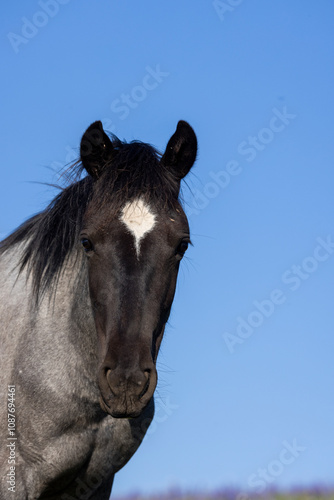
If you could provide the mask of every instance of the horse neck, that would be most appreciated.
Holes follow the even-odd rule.
[[[80,254],[71,254],[67,260],[62,269],[58,279],[46,293],[40,305],[41,309],[46,310],[50,318],[57,322],[62,321],[63,332],[61,334],[64,340],[68,340],[76,345],[77,352],[83,355],[95,351],[97,343],[95,325],[93,317],[89,293],[87,273],[87,264]]]
[[[51,359],[55,351],[61,356],[68,357],[76,357],[76,363],[83,366],[84,371],[93,373],[96,368],[97,344],[95,325],[93,319],[88,287],[86,265],[85,260],[73,253],[66,261],[58,277],[50,288],[45,292],[36,306],[36,298],[33,292],[33,281],[32,276],[28,276],[25,269],[18,274],[19,264],[22,253],[23,246],[16,246],[0,257],[0,273],[2,278],[0,286],[0,294],[4,299],[0,305],[1,317],[7,317],[7,322],[10,326],[15,322],[15,327],[11,328],[11,342],[15,344],[24,339],[24,344],[34,343],[43,347],[43,355]],[[0,336],[7,337],[6,330]]]
[[[9,384],[14,384],[21,393],[21,404],[27,407],[27,416],[31,407],[36,406],[36,401],[43,401],[43,412],[53,414],[55,401],[69,420],[73,415],[80,414],[82,421],[93,421],[100,418],[99,395],[97,384],[98,360],[96,332],[90,304],[85,266],[81,259],[69,258],[64,267],[54,290],[47,291],[37,306],[32,290],[32,279],[25,270],[18,275],[18,268],[21,252],[19,248],[13,248],[0,257],[0,316],[2,320],[0,324],[0,379],[1,387],[5,387]],[[68,413],[68,408],[76,408],[72,412]],[[62,425],[61,419],[54,424]],[[50,398],[45,398],[44,394],[50,394]],[[73,394],[77,395],[74,402]]]

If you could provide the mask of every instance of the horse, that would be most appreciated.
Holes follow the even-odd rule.
[[[151,145],[139,141],[125,142],[105,132],[100,121],[95,121],[83,134],[80,145],[80,158],[68,170],[69,181],[45,209],[28,220],[0,243],[0,318],[1,359],[0,378],[1,404],[0,413],[2,448],[0,455],[0,499],[35,500],[109,499],[115,474],[125,465],[138,448],[154,416],[154,393],[157,383],[156,361],[173,300],[180,263],[190,243],[189,225],[180,198],[181,181],[188,173],[196,160],[197,138],[188,122],[180,120],[162,155]]]

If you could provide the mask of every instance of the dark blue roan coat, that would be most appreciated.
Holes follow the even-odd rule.
[[[0,461],[1,475],[0,498],[20,500],[47,499],[109,499],[115,473],[124,466],[139,446],[154,415],[153,395],[157,382],[156,360],[173,299],[180,262],[190,241],[187,219],[179,201],[180,182],[190,170],[196,158],[197,142],[192,128],[181,120],[161,157],[153,147],[140,142],[124,143],[105,133],[100,122],[93,123],[83,135],[80,150],[81,159],[71,171],[72,180],[44,211],[31,218],[0,244],[0,394],[1,442]]]

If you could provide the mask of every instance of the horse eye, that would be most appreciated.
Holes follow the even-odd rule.
[[[81,241],[81,243],[86,253],[92,250],[93,248],[93,246],[90,240],[86,238],[82,238]]]
[[[178,255],[182,258],[186,251],[187,251],[189,244],[187,241],[181,241],[177,248],[176,253]]]

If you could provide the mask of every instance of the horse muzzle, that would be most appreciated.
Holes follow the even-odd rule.
[[[101,409],[116,418],[134,418],[139,416],[146,407],[152,398],[157,384],[157,372],[153,362],[144,369],[138,367],[130,369],[126,369],[119,367],[112,369],[108,366],[104,366],[100,369],[99,380],[98,379],[101,394],[100,401]]]

